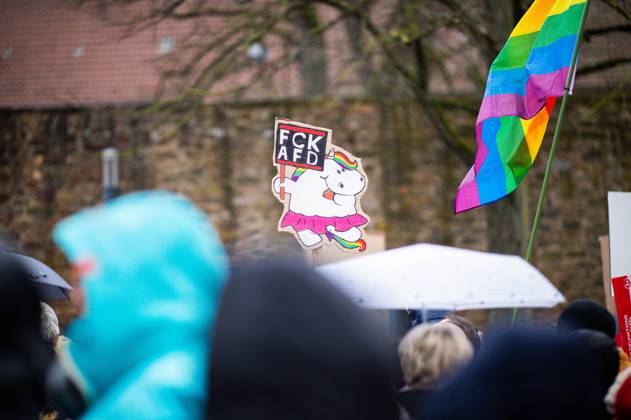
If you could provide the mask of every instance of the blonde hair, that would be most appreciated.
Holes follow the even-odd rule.
[[[59,324],[57,316],[53,308],[44,302],[40,302],[41,308],[41,334],[44,341],[49,346],[54,348],[56,344],[57,339],[60,333]]]
[[[459,327],[450,323],[442,323],[433,325],[424,324],[415,327],[406,334],[399,345],[399,354],[405,381],[409,387],[416,389],[431,388],[437,387],[441,380],[469,361],[473,354],[473,346]]]

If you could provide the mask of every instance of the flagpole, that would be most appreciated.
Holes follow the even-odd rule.
[[[535,214],[532,226],[526,253],[526,260],[530,262],[532,259],[534,249],[534,245],[536,238],[548,184],[549,175],[551,171],[558,139],[569,97],[572,83],[573,82],[578,53],[583,36],[584,28],[590,4],[590,0],[586,0],[585,7],[581,21],[578,34],[577,43],[571,59],[571,64],[566,81],[565,90],[562,101],[549,154]],[[519,308],[515,307],[513,310],[511,325],[515,323],[518,314]]]

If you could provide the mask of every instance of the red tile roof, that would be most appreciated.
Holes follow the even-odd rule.
[[[176,43],[185,28],[164,24],[126,38],[123,29],[107,22],[86,10],[73,8],[72,3],[53,0],[3,0],[0,4],[0,108],[40,108],[54,106],[72,106],[81,104],[136,103],[149,101],[154,97],[160,74],[154,61],[160,57],[160,43],[163,38],[168,37]]]
[[[169,65],[168,57],[180,63],[186,59],[183,46],[195,39],[205,39],[208,33],[219,32],[220,21],[164,21],[132,35],[126,35],[127,26],[114,24],[117,19],[106,19],[98,8],[77,8],[71,0],[0,0],[0,109],[68,107],[96,105],[147,103],[156,98],[161,74],[160,69]],[[476,51],[466,47],[467,40],[460,34],[445,30],[436,32],[435,53],[445,55],[445,65],[454,83],[449,87],[438,71],[431,72],[430,86],[433,93],[477,92],[480,88],[473,85],[466,75],[467,67],[477,66],[484,71],[489,67],[481,63]],[[328,67],[329,92],[339,96],[352,96],[364,93],[359,66],[349,47],[345,25],[336,25],[324,34]],[[273,70],[271,79],[259,82],[247,92],[231,95],[231,99],[292,97],[302,94],[298,66],[294,63],[280,70]],[[608,59],[631,57],[624,47],[629,41],[629,35],[620,33],[604,37],[596,37],[583,45],[580,68]],[[627,64],[577,80],[577,90],[627,84],[631,79],[631,65]],[[623,21],[604,5],[596,3],[590,15],[590,27],[602,27]],[[244,84],[254,73],[251,67],[229,75],[213,88],[215,92],[226,92]],[[323,6],[319,11],[320,17],[327,21],[336,17],[338,12]],[[267,45],[272,61],[283,53],[283,47]],[[180,92],[187,79],[168,84],[168,92]],[[117,9],[109,12],[127,16],[131,14],[129,10]],[[173,54],[161,54],[161,48],[173,46]],[[377,20],[386,10],[381,7],[373,11]],[[138,7],[146,11],[147,4],[138,3]],[[227,2],[232,0],[213,0],[213,4]],[[209,100],[227,98],[209,95]],[[202,65],[208,57],[196,64]]]

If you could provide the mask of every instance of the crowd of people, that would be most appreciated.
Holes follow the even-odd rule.
[[[165,192],[146,192],[127,195],[96,208],[85,210],[59,223],[53,237],[75,268],[83,295],[82,312],[61,335],[56,313],[42,298],[21,264],[7,252],[0,252],[0,310],[6,323],[0,347],[0,419],[220,419],[461,420],[631,419],[631,362],[615,341],[616,321],[604,307],[590,300],[574,301],[562,312],[554,327],[513,328],[483,333],[471,322],[450,312],[414,326],[400,339],[389,334],[378,314],[360,308],[313,269],[295,261],[269,261],[231,265],[211,224],[187,199]]]

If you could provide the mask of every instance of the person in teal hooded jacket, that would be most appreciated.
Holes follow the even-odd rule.
[[[54,238],[78,271],[85,294],[86,305],[84,314],[72,323],[69,332],[70,343],[62,360],[88,403],[83,419],[194,419],[203,417],[203,408],[207,395],[206,375],[210,329],[213,323],[228,265],[223,246],[205,215],[184,198],[167,192],[141,192],[127,195],[95,208],[82,211],[58,224],[54,232]]]

